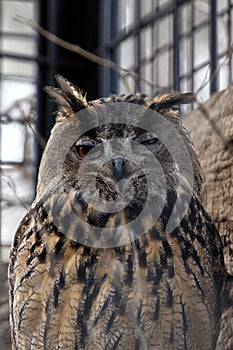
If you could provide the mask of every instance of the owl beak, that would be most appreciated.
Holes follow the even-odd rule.
[[[121,157],[119,158],[115,158],[111,160],[113,170],[113,174],[116,180],[119,181],[126,177],[126,170],[127,160]]]

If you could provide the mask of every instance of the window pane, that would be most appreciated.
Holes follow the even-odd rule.
[[[220,90],[222,90],[226,88],[228,86],[229,82],[229,69],[228,65],[223,65],[225,66],[222,66],[220,71],[219,78],[219,84],[220,86],[219,85]]]
[[[195,25],[197,26],[202,23],[208,20],[209,19],[210,5],[206,2],[200,0],[194,2],[194,10],[195,8],[194,19]]]
[[[35,93],[35,85],[32,83],[22,81],[10,80],[1,80],[0,83],[1,98],[0,101],[0,109],[2,110],[6,108],[16,100],[22,99],[22,98],[27,96],[32,95]]]
[[[196,67],[209,59],[209,46],[208,44],[209,42],[208,27],[205,27],[205,28],[196,32],[194,38],[194,66]]]
[[[33,1],[2,1],[2,12],[5,16],[2,16],[2,21],[1,30],[7,32],[15,32],[19,34],[22,33],[35,34],[34,30],[29,27],[29,26],[21,24],[15,21],[14,19],[17,15],[25,17],[30,19],[35,17],[34,14],[34,6],[35,6]]]
[[[136,86],[135,81],[136,80],[129,76],[128,76],[124,79],[120,79],[119,93],[121,94],[125,93],[126,94],[135,93]]]
[[[1,217],[2,215],[1,222],[1,244],[4,245],[11,245],[15,233],[18,225],[21,220],[25,214],[26,213],[26,209],[22,206],[18,205],[18,206],[12,204],[15,200],[15,198],[13,198],[14,201],[5,200],[3,199],[1,206]]]
[[[169,87],[171,84],[171,68],[170,55],[169,51],[166,51],[166,52],[159,54],[155,60],[154,65],[155,63],[154,76],[154,81],[159,85],[162,87]]]
[[[209,67],[207,66],[206,66],[194,73],[194,92],[196,92],[205,82],[209,81],[210,73]],[[199,97],[201,101],[206,101],[209,97],[209,82],[198,94],[198,99]]]
[[[141,59],[148,58],[151,56],[152,52],[152,31],[151,27],[147,27],[141,31],[141,39],[140,43],[141,47]]]
[[[1,180],[1,193],[2,197],[1,208],[1,220],[2,218],[1,227],[1,240],[2,244],[6,244],[10,245],[13,239],[13,236],[19,223],[26,211],[24,205],[28,208],[33,198],[33,190],[34,180],[32,176],[33,169],[32,166],[22,167],[17,167],[4,166],[3,168]]]
[[[180,73],[181,75],[189,73],[191,70],[191,59],[192,61],[191,54],[191,42],[190,38],[183,38],[180,43]]]
[[[170,2],[171,4],[172,0],[158,0],[158,5],[161,6],[166,4],[166,5]]]
[[[160,48],[172,42],[172,20],[171,16],[167,16],[167,17],[159,21],[159,29],[158,27],[159,35],[159,46]]]
[[[152,64],[150,63],[146,64],[141,66],[141,76],[145,79],[150,82],[152,82]],[[146,83],[142,82],[141,85],[141,92],[147,94],[149,96],[151,96],[152,92],[152,89],[150,85]]]
[[[145,16],[150,14],[152,10],[152,0],[141,0],[141,16],[144,17],[145,17]]]
[[[127,28],[133,24],[135,19],[135,0],[121,0],[120,3],[119,7],[120,11],[120,25],[121,29],[126,28]]]
[[[188,79],[184,78],[186,79],[182,79],[180,83],[180,91],[185,93],[186,92],[191,92],[192,88],[191,90],[191,81],[192,80]]]
[[[125,68],[128,69],[129,69],[135,65],[136,56],[135,51],[136,50],[135,45],[135,38],[133,37],[128,39],[123,42],[122,43],[119,48],[120,61],[120,65]]]
[[[228,0],[218,0],[217,3],[217,11],[220,12],[221,12],[221,11],[226,9],[228,5]]]
[[[181,19],[181,33],[183,33],[190,32],[191,26],[192,25],[191,20],[191,4],[185,4],[185,5],[181,7],[180,13]]]
[[[226,14],[225,16],[221,16],[217,21],[218,35],[217,33],[218,45],[218,54],[220,54],[227,51],[228,47],[228,37],[227,33],[228,17]]]
[[[8,58],[2,58],[1,61],[1,68],[2,74],[7,75],[22,77],[34,77],[35,75],[36,70],[36,66],[35,62],[29,61],[20,60]]]
[[[9,123],[11,124],[1,125],[1,160],[4,162],[22,162],[24,158],[25,135],[25,126],[21,124],[14,122]]]
[[[27,38],[12,37],[6,36],[3,35],[1,41],[1,48],[3,52],[19,54],[30,55],[30,56],[35,55],[36,49],[36,43],[34,39],[29,37]]]

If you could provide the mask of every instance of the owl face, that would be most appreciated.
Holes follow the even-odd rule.
[[[63,171],[64,187],[67,187],[67,192],[75,190],[79,201],[85,201],[87,211],[94,207],[107,214],[114,216],[119,215],[122,219],[123,211],[126,215],[124,219],[126,223],[133,218],[129,211],[129,205],[134,207],[134,216],[139,214],[146,199],[147,193],[147,183],[145,173],[140,167],[140,163],[136,157],[136,150],[134,146],[137,145],[137,139],[141,138],[142,142],[155,142],[155,138],[139,129],[135,129],[129,126],[120,124],[110,124],[100,126],[89,131],[78,139],[71,148],[68,154],[65,162]]]
[[[83,232],[80,227],[85,223],[98,228],[115,228],[125,226],[127,234],[131,231],[135,233],[140,225],[140,232],[147,230],[158,218],[169,198],[170,207],[174,206],[176,199],[176,193],[181,191],[181,182],[183,187],[190,184],[188,177],[187,166],[192,170],[196,160],[191,158],[192,147],[188,143],[188,149],[184,144],[189,138],[176,109],[173,110],[173,103],[182,103],[186,100],[182,95],[166,96],[151,99],[141,94],[116,96],[97,100],[88,103],[77,88],[63,78],[58,77],[60,89],[54,88],[46,89],[59,105],[57,121],[45,151],[47,163],[41,163],[38,187],[38,194],[44,178],[47,185],[43,184],[47,197],[51,195],[54,199],[49,201],[48,210],[62,228],[62,232],[75,231],[75,227],[79,227],[78,231],[89,237],[90,231],[84,224]],[[74,224],[76,218],[70,216],[64,224],[59,218],[67,218],[72,211],[81,220]],[[56,148],[60,149],[61,160],[55,159],[52,152]],[[103,230],[92,233],[94,235],[103,234]],[[134,223],[132,230],[127,224]],[[91,122],[86,128],[88,117]],[[156,116],[151,116],[154,110]],[[182,152],[182,147],[188,152]],[[50,186],[52,193],[47,190]],[[83,116],[79,114],[84,111]],[[120,238],[119,244],[123,242]]]
[[[123,217],[125,223],[131,222],[138,216],[144,207],[148,194],[148,176],[153,176],[153,192],[154,198],[159,196],[164,198],[165,193],[164,189],[168,187],[173,188],[176,182],[176,169],[167,149],[155,135],[141,128],[130,125],[115,123],[117,124],[106,124],[90,130],[79,138],[70,149],[65,160],[63,170],[63,186],[67,193],[75,191],[77,201],[84,201],[86,211],[93,207],[109,215]],[[156,159],[158,166],[151,166],[151,161]]]

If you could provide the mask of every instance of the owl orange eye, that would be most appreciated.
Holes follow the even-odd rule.
[[[95,146],[89,145],[77,145],[76,148],[76,152],[78,156],[82,158],[86,156],[86,154]]]

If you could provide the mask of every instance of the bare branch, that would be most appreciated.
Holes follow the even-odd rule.
[[[30,120],[26,115],[24,111],[19,104],[18,108],[26,123],[31,130],[33,134],[35,137],[35,138],[40,146],[41,146],[43,150],[44,149],[46,145],[46,141],[38,131],[35,128],[34,129]]]
[[[196,101],[200,110],[205,118],[206,118],[212,127],[214,131],[219,138],[223,144],[226,150],[228,150],[232,155],[233,153],[233,145],[231,141],[226,139],[222,132],[219,128],[214,120],[210,116],[208,111],[205,107],[201,102],[197,100],[197,95],[202,89],[216,78],[224,64],[230,59],[233,53],[233,43],[228,49],[228,50],[221,63],[217,66],[215,70],[208,80],[207,81],[208,70],[205,76],[205,78],[202,84],[195,94]]]
[[[84,57],[90,61],[103,66],[108,67],[125,76],[130,76],[137,81],[141,80],[140,81],[152,87],[153,88],[163,90],[167,90],[167,87],[162,87],[151,82],[141,77],[137,74],[129,70],[124,68],[112,61],[101,57],[86,50],[76,44],[72,44],[60,38],[48,31],[42,27],[37,23],[31,19],[28,19],[20,16],[16,16],[15,19],[19,23],[27,25],[39,33],[50,41],[68,50],[80,55],[80,56]]]
[[[34,107],[34,100],[35,96],[34,95],[30,95],[14,101],[5,109],[1,111],[0,112],[0,122],[4,124],[7,124],[13,122],[24,123],[24,119],[16,118],[18,119],[13,118],[12,116],[13,112],[15,109],[19,109],[19,107],[20,105],[26,102],[27,103],[30,105],[30,110],[28,114],[32,114],[32,111]],[[27,118],[29,119],[33,122],[32,118]]]
[[[215,70],[207,81],[206,82],[206,78],[208,73],[208,71],[205,77],[204,81],[198,89],[195,94],[197,95],[201,90],[205,88],[206,84],[207,85],[215,79],[219,73],[221,69],[231,57],[233,53],[233,44],[228,48],[227,52],[222,61],[216,68]]]
[[[30,121],[31,120],[28,120],[25,116],[25,121],[26,121],[28,126],[31,130],[33,134],[34,135],[36,140],[41,147],[43,149],[44,149],[46,145],[46,141],[42,136],[32,125]]]
[[[31,20],[20,16],[16,16],[15,20],[20,23],[27,25],[39,33],[50,41],[68,50],[78,54],[95,63],[103,66],[108,67],[120,73],[127,90],[130,89],[127,78],[131,77],[135,80],[143,82],[152,87],[165,91],[168,90],[164,87],[159,86],[139,76],[139,75],[124,68],[112,61],[101,57],[88,51],[84,49],[78,45],[70,43],[60,38],[43,28],[37,23],[31,19]],[[203,105],[203,104],[197,101],[197,94],[207,86],[210,82],[214,80],[219,73],[221,69],[225,64],[229,60],[233,53],[233,43],[229,48],[225,56],[222,61],[217,67],[208,80],[208,70],[201,85],[195,93],[196,101],[205,118],[207,119],[216,133],[223,143],[225,148],[231,152],[233,151],[233,147],[230,141],[225,138],[221,131],[217,126],[214,120],[210,116],[208,112]]]
[[[11,178],[10,176],[4,175],[4,177],[2,177],[2,180],[11,190],[19,204],[27,210],[28,210],[28,207],[24,201],[24,200],[21,199],[17,193],[16,187],[14,182]]]
[[[219,138],[223,144],[226,150],[228,150],[232,155],[233,153],[233,145],[231,141],[226,138],[216,123],[211,117],[208,111],[203,104],[197,101],[198,106],[203,115],[208,121],[212,127],[214,131]]]
[[[31,130],[37,141],[40,146],[44,149],[46,144],[46,141],[40,134],[32,125],[34,120],[33,115],[34,107],[35,104],[33,100],[35,96],[31,95],[15,101],[8,107],[4,110],[0,112],[0,122],[3,124],[8,124],[12,122],[16,122],[18,123],[25,124],[26,123]],[[29,112],[25,113],[25,111],[22,105],[25,102],[29,103],[30,107],[30,108]],[[16,110],[17,109],[20,113],[20,118],[15,119],[12,115],[14,110]]]

